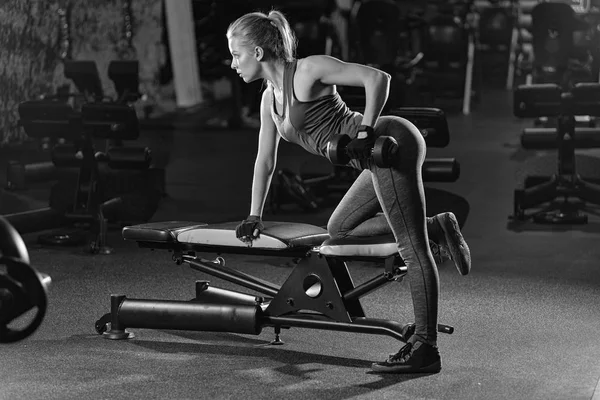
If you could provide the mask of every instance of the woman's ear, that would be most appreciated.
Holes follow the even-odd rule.
[[[261,61],[263,59],[264,55],[264,51],[261,46],[256,46],[254,50],[254,55],[257,60],[257,61]]]

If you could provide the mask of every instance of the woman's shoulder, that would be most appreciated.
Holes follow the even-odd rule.
[[[306,81],[315,81],[319,80],[323,73],[328,67],[328,62],[331,57],[324,55],[312,55],[297,60],[296,73],[303,77]]]
[[[297,70],[302,70],[309,71],[316,67],[325,64],[330,57],[331,56],[321,55],[311,55],[306,57],[297,59]]]
[[[313,75],[318,77],[325,73],[329,73],[340,68],[342,61],[332,56],[326,55],[312,55],[301,59],[297,59],[297,65],[296,70],[302,73]]]

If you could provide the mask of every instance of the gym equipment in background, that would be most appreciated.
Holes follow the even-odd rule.
[[[140,99],[141,95],[139,91],[139,61],[110,61],[108,68],[108,76],[112,80],[117,95],[115,99],[105,98],[95,61],[82,61],[64,60],[64,76],[74,82],[78,92],[69,92],[69,87],[58,89],[56,94],[43,96],[42,99],[69,102],[72,98],[75,109],[79,109],[80,104],[90,101],[94,102],[103,101],[115,102],[119,104],[131,104]],[[37,183],[58,180],[62,175],[51,160],[31,163],[25,163],[14,159],[7,162],[7,190],[15,191],[24,190]],[[44,137],[38,138],[51,148],[62,141],[63,137],[58,136],[54,137]]]
[[[6,219],[0,216],[0,343],[13,343],[27,338],[37,330],[43,321],[46,313],[47,303],[47,294],[51,281],[50,276],[39,272],[30,265],[29,253],[22,238]],[[31,311],[33,316],[25,315]]]
[[[408,22],[401,14],[400,6],[394,0],[364,0],[355,2],[350,14],[349,20],[352,33],[350,37],[352,51],[354,55],[351,61],[372,66],[386,72],[392,76],[390,92],[383,112],[404,106],[406,98],[414,94],[411,90],[417,68],[423,59],[423,52],[412,52],[407,39]],[[364,107],[364,92],[363,88],[339,87],[340,94],[351,109],[358,109]]]
[[[52,150],[52,163],[58,169],[72,169],[73,180],[60,180],[53,189],[48,208],[7,215],[7,219],[21,232],[29,232],[68,226],[77,223],[85,223],[92,227],[95,237],[89,245],[90,252],[109,254],[112,250],[106,244],[107,223],[110,215],[123,218],[123,209],[127,209],[131,219],[141,222],[149,219],[157,208],[160,194],[144,192],[144,183],[151,188],[150,182],[143,182],[151,175],[147,173],[131,180],[142,186],[132,190],[118,191],[110,190],[121,173],[128,171],[148,171],[151,160],[150,150],[145,147],[124,146],[122,142],[137,140],[139,136],[139,122],[135,111],[128,103],[107,101],[101,94],[97,70],[93,62],[73,62],[65,73],[70,75],[86,98],[92,98],[91,102],[83,102],[79,110],[59,99],[45,99],[22,102],[19,106],[20,123],[28,135],[33,138],[50,137],[61,138],[64,142],[55,145]],[[41,235],[39,240],[46,244],[76,243],[81,234],[71,230]],[[123,99],[131,99],[134,94],[132,82],[119,84]],[[47,221],[46,225],[40,225],[40,221]],[[111,171],[118,171],[111,176]]]
[[[502,85],[506,85],[507,76],[514,76],[516,50],[518,35],[518,2],[514,0],[483,1],[475,2],[475,9],[478,14],[476,32],[476,54],[480,55],[480,60],[481,69],[487,71],[482,80],[499,80]]]
[[[134,241],[142,248],[168,250],[176,264],[186,263],[193,269],[262,294],[256,295],[211,286],[209,281],[201,280],[195,282],[195,297],[191,300],[128,299],[125,295],[111,295],[111,311],[95,322],[96,331],[108,339],[128,339],[134,336],[127,328],[164,329],[229,332],[259,335],[264,327],[274,327],[275,339],[271,344],[281,344],[280,330],[295,327],[383,335],[405,342],[414,331],[414,323],[401,324],[396,321],[367,317],[359,299],[388,283],[401,281],[406,273],[406,268],[398,253],[393,234],[366,238],[362,242],[330,239],[325,229],[310,224],[267,221],[260,237],[249,246],[236,238],[235,229],[237,222],[210,224],[174,221],[153,223],[124,227],[123,239]],[[295,258],[299,261],[283,284],[277,285],[228,266],[221,254],[239,254]],[[356,286],[351,277],[347,263],[356,260],[384,264],[384,268],[373,277]],[[438,324],[438,332],[452,333],[454,329],[449,325]],[[213,259],[205,259],[196,253],[210,253],[219,255]]]
[[[219,81],[225,78],[231,91],[230,101],[226,105],[215,108],[216,118],[221,126],[234,129],[242,127],[244,123],[242,116],[244,104],[244,91],[249,89],[241,86],[244,84],[231,68],[231,55],[229,51],[225,34],[229,24],[242,15],[255,10],[257,0],[197,0],[192,3],[194,18],[195,38],[198,50],[198,63],[203,84]],[[221,115],[221,111],[227,111]]]
[[[513,219],[523,221],[531,218],[538,223],[563,224],[587,224],[588,216],[581,212],[586,209],[586,203],[600,205],[600,185],[590,182],[579,174],[576,167],[577,163],[576,149],[585,148],[600,148],[600,129],[593,127],[577,127],[575,119],[577,115],[600,116],[600,83],[577,83],[570,90],[553,83],[521,85],[514,91],[513,115],[522,118],[537,118],[542,115],[557,117],[557,126],[548,128],[525,128],[520,139],[522,147],[529,150],[557,149],[557,168],[555,173],[550,176],[528,176],[514,192]],[[527,214],[528,208],[533,210]]]
[[[588,0],[552,1],[539,2],[535,1],[520,2],[511,0],[517,22],[513,30],[509,66],[509,73],[507,77],[506,88],[511,91],[515,85],[515,78],[521,78],[526,83],[542,83],[542,78],[551,83],[556,78],[563,78],[557,69],[564,69],[565,59],[568,64],[567,68],[579,69],[574,76],[578,80],[589,81],[589,70],[591,61],[592,81],[598,82],[598,50],[597,45],[599,8],[597,4]],[[556,65],[556,61],[562,62],[564,65]]]
[[[330,16],[336,6],[335,0],[288,0],[280,5],[278,9],[283,12],[286,16],[298,40],[298,44],[295,57],[300,58],[318,54],[333,55],[335,46],[339,47],[332,22]]]
[[[534,55],[532,73],[532,83],[554,83],[561,85],[585,81],[590,82],[592,78],[587,59],[581,60],[575,57],[574,48],[574,34],[578,29],[578,23],[573,9],[569,4],[556,2],[544,2],[535,6],[531,12],[532,20],[531,28],[533,51]]]
[[[467,115],[471,112],[472,100],[481,98],[480,77],[477,67],[476,28],[475,13],[472,0],[448,2],[444,1],[428,1],[428,5],[436,11],[428,16],[423,16],[422,43],[424,58],[416,72],[415,83],[416,92],[429,95],[424,96],[426,104],[437,105],[441,99],[462,99],[462,114]]]
[[[536,84],[549,83],[559,85],[567,92],[575,84],[583,82],[598,82],[598,77],[593,73],[594,65],[593,48],[595,47],[591,42],[591,37],[595,35],[592,31],[590,24],[581,18],[567,2],[544,2],[534,6],[531,12],[531,31],[533,55],[531,66],[526,82]],[[534,126],[548,128],[558,128],[558,121],[552,116],[540,115],[534,120]],[[576,113],[575,118],[578,126],[587,127],[594,127],[595,123],[593,116]]]

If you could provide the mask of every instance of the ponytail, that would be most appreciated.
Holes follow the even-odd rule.
[[[293,61],[296,55],[297,40],[293,31],[289,23],[285,17],[280,11],[273,10],[269,12],[268,17],[275,25],[279,30],[281,37],[281,41],[280,46],[276,46],[274,50],[275,54],[286,61],[289,62]]]

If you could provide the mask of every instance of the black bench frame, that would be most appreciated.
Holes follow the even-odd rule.
[[[126,328],[163,329],[228,332],[259,335],[264,327],[274,327],[275,339],[271,344],[281,344],[280,335],[281,329],[295,327],[384,335],[406,342],[415,329],[413,323],[403,325],[395,321],[366,317],[359,299],[393,281],[402,281],[407,269],[399,255],[382,258],[372,257],[333,257],[320,254],[319,249],[308,246],[300,246],[282,250],[257,249],[240,247],[226,247],[184,244],[172,241],[137,241],[141,248],[172,250],[174,262],[179,265],[186,263],[192,269],[260,293],[265,296],[257,296],[233,290],[211,287],[208,281],[196,280],[196,297],[188,301],[129,299],[124,295],[111,295],[111,311],[96,321],[95,328],[98,333],[109,339],[127,339],[134,336]],[[225,265],[224,253],[285,257],[295,258],[299,261],[283,284],[278,285],[229,267]],[[347,266],[346,261],[361,261],[384,263],[384,271],[355,286]],[[451,334],[455,328],[440,324],[437,331]],[[203,258],[196,253],[218,253],[215,259]]]
[[[530,176],[526,178],[523,186],[514,190],[512,219],[522,222],[531,218],[538,223],[563,224],[585,224],[588,220],[587,215],[582,213],[587,203],[600,205],[600,185],[587,181],[580,176],[576,168],[576,148],[599,147],[600,141],[600,130],[581,131],[576,128],[575,115],[600,116],[600,83],[578,83],[568,90],[556,84],[544,84],[522,85],[514,91],[513,110],[515,116],[525,118],[544,116],[557,117],[557,128],[524,130],[520,140],[525,149],[557,149],[557,172],[548,177]],[[568,201],[573,198],[580,199],[584,203]]]

